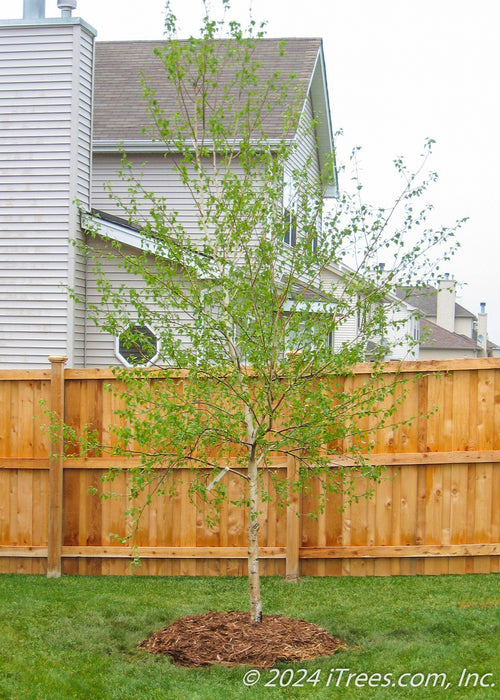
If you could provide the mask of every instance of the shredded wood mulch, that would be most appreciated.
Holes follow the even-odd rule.
[[[211,612],[201,615],[194,615],[181,618],[139,643],[139,647],[143,648],[151,653],[169,655],[175,664],[191,667],[202,667],[216,664],[231,666],[241,664],[262,668],[269,668],[279,662],[301,661],[331,654],[344,646],[340,640],[332,636],[325,630],[304,620],[264,615],[261,624],[251,624],[249,613],[231,611],[227,612]]]

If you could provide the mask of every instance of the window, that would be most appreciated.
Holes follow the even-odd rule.
[[[297,218],[295,212],[285,207],[284,212],[285,227],[284,242],[293,247],[297,246],[296,245],[297,237]]]
[[[309,231],[309,235],[311,238],[311,248],[313,253],[317,252],[320,246],[322,226],[321,205],[321,199],[311,193],[307,198],[307,203],[306,218]]]
[[[284,178],[283,201],[284,233],[283,241],[292,247],[295,247],[297,242],[297,199],[293,182],[291,176],[285,172]]]
[[[414,340],[419,341],[420,339],[420,321],[417,319],[413,318],[413,336]]]
[[[320,326],[313,325],[308,321],[301,321],[294,330],[287,333],[286,342],[286,352],[293,354],[303,352],[308,349],[312,350],[325,348],[333,354],[335,350],[335,332],[333,329],[324,336]]]
[[[119,360],[127,367],[138,366],[146,366],[151,364],[158,358],[159,346],[159,340],[151,328],[146,325],[132,325],[115,339],[115,353]]]
[[[335,339],[334,336],[334,332],[333,330],[328,333],[326,345],[329,350],[333,352],[334,350],[334,343]]]

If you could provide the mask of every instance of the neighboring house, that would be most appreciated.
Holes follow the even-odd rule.
[[[424,288],[399,290],[398,295],[416,309],[420,315],[420,335],[419,360],[434,359],[473,358],[494,355],[500,348],[487,339],[487,315],[485,311],[485,305],[481,303],[481,313],[476,316],[456,302],[456,281],[446,275],[439,282],[437,287],[429,286]]]
[[[93,273],[75,243],[84,239],[87,227],[98,227],[103,235],[124,243],[131,252],[143,250],[144,242],[139,229],[127,222],[104,186],[108,182],[119,197],[127,198],[127,183],[120,179],[121,146],[141,177],[144,188],[168,199],[170,208],[179,212],[179,221],[196,237],[198,230],[196,213],[164,144],[146,137],[143,130],[149,123],[140,72],[149,77],[161,104],[169,105],[173,95],[161,61],[152,51],[165,42],[137,41],[95,43],[96,31],[81,19],[71,16],[75,1],[57,0],[63,16],[55,19],[44,18],[45,0],[25,0],[23,20],[0,21],[0,156],[3,162],[0,201],[0,368],[46,368],[48,354],[66,354],[69,367],[103,367],[127,361],[120,340],[102,332],[88,319],[86,304],[77,304],[68,293],[68,287],[89,303],[100,302]],[[290,92],[304,95],[296,131],[285,136],[300,143],[289,168],[299,168],[308,161],[312,176],[324,180],[324,197],[336,194],[336,182],[325,178],[326,163],[333,155],[333,139],[321,39],[293,39],[283,40],[265,39],[257,44],[256,57],[261,63],[264,76],[278,69],[285,75],[294,75]],[[264,125],[270,145],[280,139],[281,110],[272,105]],[[333,347],[356,336],[358,319],[352,318],[336,331]],[[137,278],[127,275],[108,260],[103,263],[116,284],[137,285]],[[324,282],[339,280],[340,271],[333,268],[324,272]],[[393,353],[389,359],[409,359],[404,346]],[[137,214],[148,217],[148,203],[144,200]],[[78,207],[88,213],[80,219]],[[296,232],[290,231],[290,246]],[[96,248],[105,246],[96,238]],[[315,121],[314,134],[308,127]],[[414,322],[408,313],[408,327]]]

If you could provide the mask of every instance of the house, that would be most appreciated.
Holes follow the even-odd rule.
[[[45,0],[27,0],[24,4],[24,19],[0,21],[0,157],[2,164],[0,195],[0,368],[46,368],[49,354],[63,354],[69,357],[69,366],[80,367],[85,365],[85,310],[68,296],[68,287],[85,290],[85,266],[71,242],[82,237],[76,199],[86,208],[90,208],[92,108],[95,30],[83,20],[70,16],[74,2],[59,0],[63,16],[55,19],[45,19]]]
[[[130,226],[114,217],[110,228],[110,217],[123,216],[123,210],[109,199],[109,187],[122,202],[129,203],[128,182],[119,177],[123,148],[134,172],[140,179],[143,189],[168,202],[168,208],[179,213],[179,219],[195,246],[202,236],[198,224],[198,213],[177,169],[178,153],[174,150],[169,153],[163,141],[154,140],[144,132],[151,123],[151,117],[148,113],[141,73],[148,75],[148,85],[155,90],[155,99],[167,115],[173,112],[177,104],[176,90],[166,78],[164,64],[154,53],[155,48],[162,50],[169,45],[164,41],[117,41],[97,43],[95,65],[92,207],[99,212],[97,216],[90,216],[85,223],[95,226],[108,237],[130,242]],[[326,163],[333,154],[333,141],[322,44],[321,40],[293,38],[285,41],[265,38],[257,42],[252,58],[260,64],[259,82],[263,86],[277,68],[283,76],[293,75],[290,93],[302,94],[301,116],[295,132],[287,134],[288,139],[298,139],[300,143],[289,169],[304,167],[311,154],[315,156],[307,167],[311,167],[311,179],[322,177],[325,183],[323,196],[334,196],[337,182],[326,179]],[[93,366],[105,366],[117,361],[116,341],[104,335],[92,324],[88,324],[86,361]],[[268,144],[279,143],[283,135],[283,107],[271,101],[269,112],[264,112],[263,128]],[[137,220],[147,222],[151,202],[144,198],[138,202]],[[219,39],[215,48],[223,59],[230,43]],[[97,300],[98,293],[90,276],[87,292],[91,300]],[[227,80],[228,89],[237,92],[231,84],[231,69],[225,66],[223,75]],[[288,241],[293,245],[295,232],[291,226]],[[318,124],[313,135],[310,127],[314,119]],[[116,270],[108,269],[109,274],[117,276]]]
[[[141,172],[143,189],[166,199],[197,242],[197,215],[174,166],[175,154],[143,131],[149,122],[140,71],[147,75],[161,105],[170,105],[173,96],[160,59],[153,51],[166,43],[158,41],[95,42],[96,31],[80,18],[72,16],[76,0],[57,0],[62,13],[60,18],[45,18],[45,0],[25,0],[23,20],[0,21],[0,110],[4,118],[1,125],[0,156],[3,160],[2,187],[0,191],[0,368],[46,368],[48,354],[67,355],[69,367],[104,367],[118,363],[127,364],[127,353],[120,338],[101,332],[89,318],[88,305],[100,303],[96,280],[77,244],[85,239],[87,229],[96,227],[103,237],[121,242],[132,255],[145,250],[140,228],[125,219],[106,189],[107,182],[118,196],[127,199],[127,184],[119,175],[123,147],[133,168]],[[292,94],[301,94],[300,119],[293,132],[285,136],[298,142],[290,168],[312,167],[312,176],[323,179],[325,197],[336,194],[336,181],[327,175],[327,164],[334,152],[322,43],[320,39],[264,39],[257,44],[256,52],[264,79],[278,68],[285,75],[292,75]],[[281,138],[281,108],[271,103],[264,125],[270,147]],[[138,280],[107,261],[107,272],[117,285],[133,286]],[[337,344],[356,335],[358,319],[352,317],[339,328],[332,343]],[[333,268],[324,272],[324,281],[333,283],[341,273]],[[148,201],[139,202],[138,217],[149,218]],[[289,245],[294,246],[293,217],[290,213]],[[98,237],[94,244],[98,250],[105,245]]]
[[[436,359],[471,358],[493,356],[499,348],[487,338],[487,315],[485,311],[485,304],[481,304],[481,310],[478,316],[466,309],[456,301],[456,281],[447,274],[438,283],[437,287],[429,286],[421,288],[402,289],[398,291],[398,296],[415,308],[420,316],[420,333],[419,360]]]

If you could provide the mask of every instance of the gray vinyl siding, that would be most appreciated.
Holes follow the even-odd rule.
[[[188,188],[183,185],[175,169],[176,156],[170,155],[165,156],[157,153],[130,154],[127,159],[131,163],[134,180],[140,182],[145,193],[154,193],[155,199],[164,201],[167,211],[178,213],[178,222],[196,239],[200,234],[198,226],[198,213]],[[92,207],[126,219],[125,207],[130,204],[129,182],[118,174],[122,171],[121,154],[117,153],[94,153],[92,171]],[[303,112],[293,155],[289,165],[291,169],[308,167],[311,179],[319,179],[319,164],[315,134],[311,127],[313,118],[311,102],[308,98]],[[115,339],[108,334],[102,332],[88,319],[85,330],[86,348],[85,354],[87,366],[104,367],[119,364],[115,354]],[[117,289],[122,283],[128,287],[141,288],[140,278],[128,275],[104,255],[101,259],[103,272]],[[140,195],[136,202],[136,219],[149,219],[153,199]],[[356,332],[355,322],[348,321],[338,331],[334,340],[337,345],[352,339]],[[87,271],[87,297],[89,304],[99,303],[99,297],[92,271]],[[95,243],[101,249],[102,243]]]
[[[394,309],[392,316],[393,320],[398,323],[398,327],[389,325],[386,339],[389,346],[389,350],[386,359],[390,360],[405,361],[418,360],[418,346],[411,347],[407,337],[413,337],[414,326],[416,322],[412,317],[408,309],[404,307]]]
[[[120,364],[115,354],[115,338],[100,328],[94,321],[89,311],[85,320],[85,357],[87,366],[97,368],[103,368]],[[111,283],[115,289],[119,289],[122,284],[136,288],[141,288],[141,282],[139,277],[130,275],[120,268],[116,262],[107,256],[105,243],[97,237],[92,243],[92,247],[99,259],[102,272]],[[90,258],[87,265],[86,284],[86,291],[88,306],[102,306],[101,297],[98,287],[96,275],[94,274],[92,261]],[[135,250],[127,248],[125,252],[135,255]]]
[[[144,193],[154,193],[156,200],[164,200],[167,212],[177,212],[179,224],[196,239],[201,235],[198,226],[198,212],[189,189],[182,183],[175,167],[177,157],[173,155],[164,156],[158,153],[128,154],[127,159],[132,167],[130,172],[136,181],[141,183]],[[126,218],[122,201],[125,207],[130,206],[129,182],[118,174],[122,171],[121,154],[117,153],[94,153],[92,171],[92,207]],[[311,101],[308,97],[301,118],[296,145],[289,165],[290,169],[302,169],[307,165],[311,178],[319,179],[319,163],[315,135],[311,127],[313,117]],[[148,220],[153,202],[151,198],[140,196],[136,202],[137,218]]]
[[[470,318],[460,318],[455,315],[455,321],[454,332],[460,334],[464,335],[469,338],[473,338],[474,323],[474,319]]]
[[[98,368],[121,365],[120,361],[115,354],[115,337],[101,330],[91,317],[93,313],[89,313],[87,318],[85,331],[86,347],[85,353],[87,366]],[[92,246],[99,260],[102,273],[115,290],[119,290],[123,284],[127,290],[131,288],[137,290],[145,289],[145,282],[141,277],[125,271],[113,257],[103,240],[97,237],[92,242]],[[108,307],[102,304],[96,276],[94,272],[92,262],[90,260],[87,268],[87,298],[89,307],[94,305],[105,310],[112,310],[112,306]],[[134,320],[134,308],[130,305],[121,309],[130,315],[130,320]],[[124,245],[122,251],[126,255],[135,255],[137,250]],[[181,322],[184,326],[190,322],[188,316],[180,315]],[[151,266],[154,262],[151,256]]]
[[[47,356],[51,354],[68,354],[71,364],[75,364],[73,333],[74,313],[66,288],[76,280],[75,269],[76,254],[68,240],[78,235],[78,217],[74,199],[89,201],[90,159],[91,72],[88,62],[92,52],[93,36],[77,21],[70,23],[0,24],[0,159],[2,166],[0,179],[0,368],[35,368],[48,366]],[[83,317],[81,313],[79,335],[83,349]],[[83,364],[83,355],[80,351],[77,364]],[[78,160],[78,152],[83,152],[82,160]]]
[[[296,143],[297,147],[293,151],[289,164],[290,169],[296,169],[300,170],[307,166],[311,182],[318,181],[320,176],[319,162],[316,136],[313,124],[313,111],[310,97],[308,96],[305,102],[303,111],[300,120],[297,132]]]
[[[86,281],[85,262],[81,255],[77,253],[75,262],[73,287],[77,296],[80,301],[75,302],[74,309],[73,337],[74,351],[73,365],[76,367],[82,367],[86,366],[85,351],[85,311],[86,305],[85,301],[86,295]]]
[[[357,322],[355,316],[350,317],[352,318],[347,319],[341,324],[335,328],[334,335],[334,349],[339,350],[347,344],[351,344],[356,340],[357,334]]]
[[[127,158],[132,165],[132,174],[147,193],[153,193],[156,200],[164,200],[168,212],[178,214],[178,221],[195,239],[201,235],[198,225],[198,212],[189,189],[184,186],[175,168],[176,157],[172,155],[165,156],[155,153],[133,154]],[[123,206],[120,206],[119,200],[127,206],[130,204],[129,183],[118,175],[122,167],[120,153],[94,154],[92,173],[92,206],[116,216],[126,217]],[[137,200],[137,218],[147,220],[154,202],[146,196],[140,196]]]

